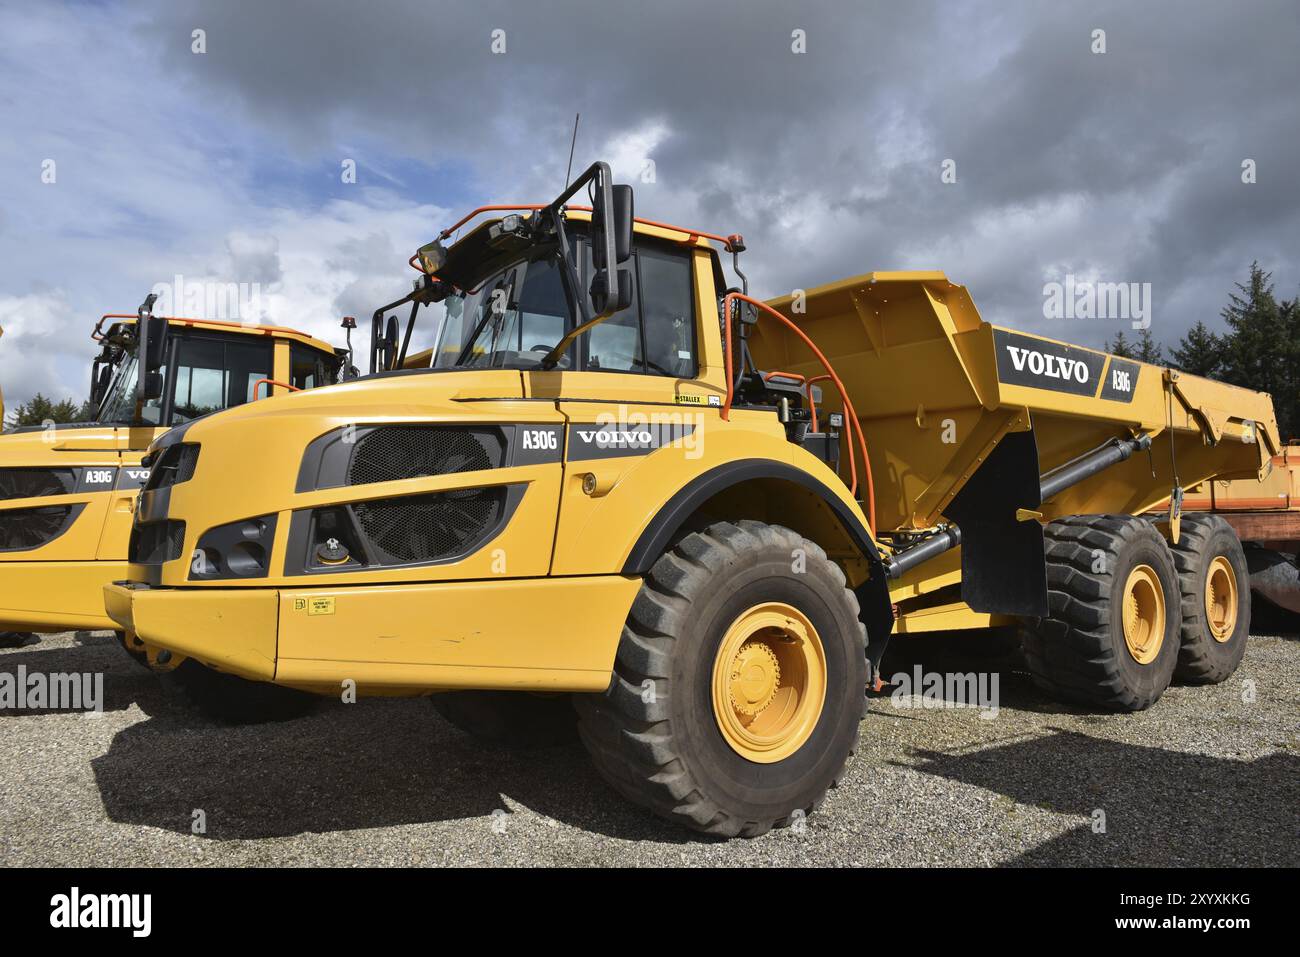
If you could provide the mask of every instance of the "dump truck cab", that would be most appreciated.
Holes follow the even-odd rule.
[[[21,633],[117,628],[103,611],[103,584],[125,576],[134,503],[149,470],[141,461],[148,446],[167,429],[257,397],[311,387],[333,380],[340,362],[332,346],[295,330],[230,322],[148,316],[155,330],[154,361],[146,374],[154,386],[147,398],[140,398],[139,315],[110,314],[100,318],[91,335],[100,348],[91,368],[91,397],[98,410],[93,422],[49,423],[6,430],[0,437],[0,631]]]
[[[766,303],[750,296],[738,263],[744,239],[635,218],[630,188],[613,186],[607,165],[596,163],[551,204],[477,209],[411,257],[420,274],[411,292],[373,313],[370,376],[231,409],[173,429],[154,442],[132,534],[160,545],[104,593],[108,613],[219,715],[269,694],[428,693],[446,717],[475,734],[572,729],[573,715],[600,772],[623,794],[682,824],[718,835],[757,834],[812,810],[843,771],[890,635],[1022,621],[1053,649],[1041,672],[1054,690],[1123,711],[1150,706],[1168,683],[1182,648],[1197,647],[1204,675],[1229,674],[1242,652],[1249,609],[1213,604],[1215,633],[1182,616],[1179,589],[1205,586],[1202,558],[1244,578],[1239,544],[1219,534],[1175,571],[1181,516],[1173,509],[1165,531],[1134,513],[1210,475],[1261,476],[1278,444],[1269,398],[988,325],[963,289],[938,272],[870,273]],[[433,347],[412,353],[416,317],[439,305],[444,315]],[[1074,676],[1074,661],[1100,661],[1088,642],[1104,642],[1116,671]],[[593,193],[592,209],[569,203],[583,186]],[[481,215],[494,213],[448,246],[443,242]],[[721,252],[740,284],[728,286]]]

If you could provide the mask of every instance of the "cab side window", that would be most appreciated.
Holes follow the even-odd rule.
[[[253,388],[257,381],[271,376],[272,352],[269,343],[249,342],[191,337],[178,342],[172,422],[176,424],[221,409],[245,403],[253,398]],[[258,394],[264,397],[267,387],[263,386]]]
[[[695,377],[696,371],[694,293],[690,253],[653,246],[643,246],[637,254],[641,308],[645,347],[645,362],[649,372],[683,378]]]
[[[614,314],[591,330],[583,340],[579,340],[580,347],[585,347],[584,369],[590,371],[645,372],[641,331],[639,297],[637,286],[635,256],[622,266],[630,272],[633,281],[632,300],[628,308]],[[593,273],[590,244],[584,240],[581,245],[583,252],[582,291],[585,295],[590,286]]]
[[[311,389],[326,382],[324,365],[317,353],[293,342],[290,347],[290,384],[298,389]]]
[[[633,296],[631,305],[598,325],[587,335],[584,370],[634,372],[686,378],[696,375],[695,320],[691,254],[686,250],[642,240],[624,267],[632,274]],[[589,245],[584,241],[583,290],[590,284],[592,270]]]

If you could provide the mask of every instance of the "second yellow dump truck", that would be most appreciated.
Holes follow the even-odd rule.
[[[715,835],[756,835],[814,810],[841,775],[856,745],[868,689],[891,634],[1020,623],[1032,673],[1052,693],[1094,707],[1132,711],[1155,703],[1177,672],[1192,681],[1222,681],[1241,659],[1250,621],[1242,548],[1231,529],[1183,517],[1175,506],[1157,523],[1140,514],[1162,498],[1213,476],[1260,478],[1279,444],[1269,397],[983,323],[965,289],[938,272],[870,273],[763,304],[725,281],[719,246],[737,266],[743,240],[633,217],[632,192],[596,163],[550,204],[503,209],[444,246],[472,214],[412,257],[423,273],[410,295],[375,314],[372,376],[229,410],[173,429],[154,443],[135,530],[172,546],[104,590],[109,615],[207,688],[206,705],[222,715],[251,688],[287,694],[428,694],[452,721],[483,737],[541,738],[576,726],[598,769],[617,791],[666,818]],[[389,308],[444,308],[437,345],[417,362]],[[592,210],[569,203],[584,188],[595,196]]]
[[[255,398],[333,382],[341,359],[327,343],[291,329],[223,321],[153,316],[151,300],[136,313],[103,315],[91,333],[100,350],[92,365],[90,401],[96,412],[94,421],[75,423],[51,422],[7,430],[0,437],[0,630],[14,639],[34,633],[117,628],[103,609],[103,585],[126,575],[128,557],[146,558],[167,543],[132,534],[133,505],[149,470],[141,462],[148,445],[169,428]],[[139,330],[144,325],[154,330],[150,341],[141,345]]]
[[[1188,490],[1183,502],[1185,511],[1213,513],[1231,526],[1245,546],[1252,591],[1284,613],[1300,617],[1300,444],[1293,439],[1272,457],[1272,471],[1261,481],[1250,479],[1214,479]]]

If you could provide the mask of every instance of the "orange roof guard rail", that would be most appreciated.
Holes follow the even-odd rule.
[[[196,323],[249,330],[255,330],[262,335],[273,336],[278,332],[286,332],[297,333],[298,331],[288,327],[269,325],[265,326],[255,323],[249,323],[227,320],[219,320],[194,317],[164,316],[153,316],[164,321],[192,324]],[[106,314],[102,316],[92,331],[92,340],[97,342],[103,340],[104,336],[101,332],[102,323],[108,319],[121,319],[138,320],[138,314]]]
[[[104,321],[110,319],[129,319],[134,320],[138,319],[137,314],[104,314],[99,320],[93,330],[91,336],[92,340],[98,342],[103,340],[104,336],[101,331]]]
[[[634,222],[682,233],[686,237],[678,242],[689,245],[701,238],[722,243],[726,251],[733,251],[732,242],[740,238],[738,234],[728,236],[692,229],[658,221],[635,217]],[[442,231],[437,237],[438,241],[444,240],[467,222],[484,212],[521,211],[535,211],[547,208],[547,204],[494,204],[479,207]],[[408,260],[408,265],[420,272],[424,271],[417,262],[417,256],[413,254]],[[582,205],[571,205],[564,208],[591,212],[593,207]]]
[[[870,530],[873,536],[876,530],[874,486],[865,440],[847,391],[827,358],[809,337],[791,320],[763,302],[739,292],[729,292],[724,298],[723,308],[724,354],[727,391],[721,418],[728,420],[734,397],[734,378],[732,354],[732,301],[742,301],[750,304],[781,322],[797,335],[812,352],[826,371],[826,377],[833,381],[840,395],[845,414],[846,439],[849,443],[850,491],[856,498],[858,485],[853,443],[855,438],[863,464],[866,481],[866,502]]]

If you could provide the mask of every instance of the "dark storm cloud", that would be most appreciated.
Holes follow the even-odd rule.
[[[1275,269],[1290,295],[1299,279],[1300,193],[1294,178],[1300,135],[1297,5],[1282,1],[1227,4],[637,3],[380,3],[170,4],[144,26],[171,71],[199,95],[228,101],[293,152],[315,157],[357,142],[428,163],[469,169],[484,199],[544,196],[557,188],[573,112],[583,111],[579,161],[590,161],[601,146],[650,128],[657,183],[637,185],[641,213],[747,233],[757,288],[770,294],[876,268],[937,266],[968,286],[988,318],[1095,344],[1127,323],[1054,324],[1041,318],[1042,282],[1070,273],[1154,284],[1157,338],[1172,340],[1196,318],[1213,319],[1230,286],[1256,257]],[[208,54],[191,56],[187,39],[194,28],[207,30]],[[1246,157],[1258,162],[1259,183],[1242,185],[1239,166]],[[957,183],[940,183],[940,163],[955,160]],[[807,53],[791,52],[794,29],[806,31]],[[1093,29],[1106,33],[1106,53],[1091,52]],[[491,53],[493,30],[504,30],[506,53]]]

